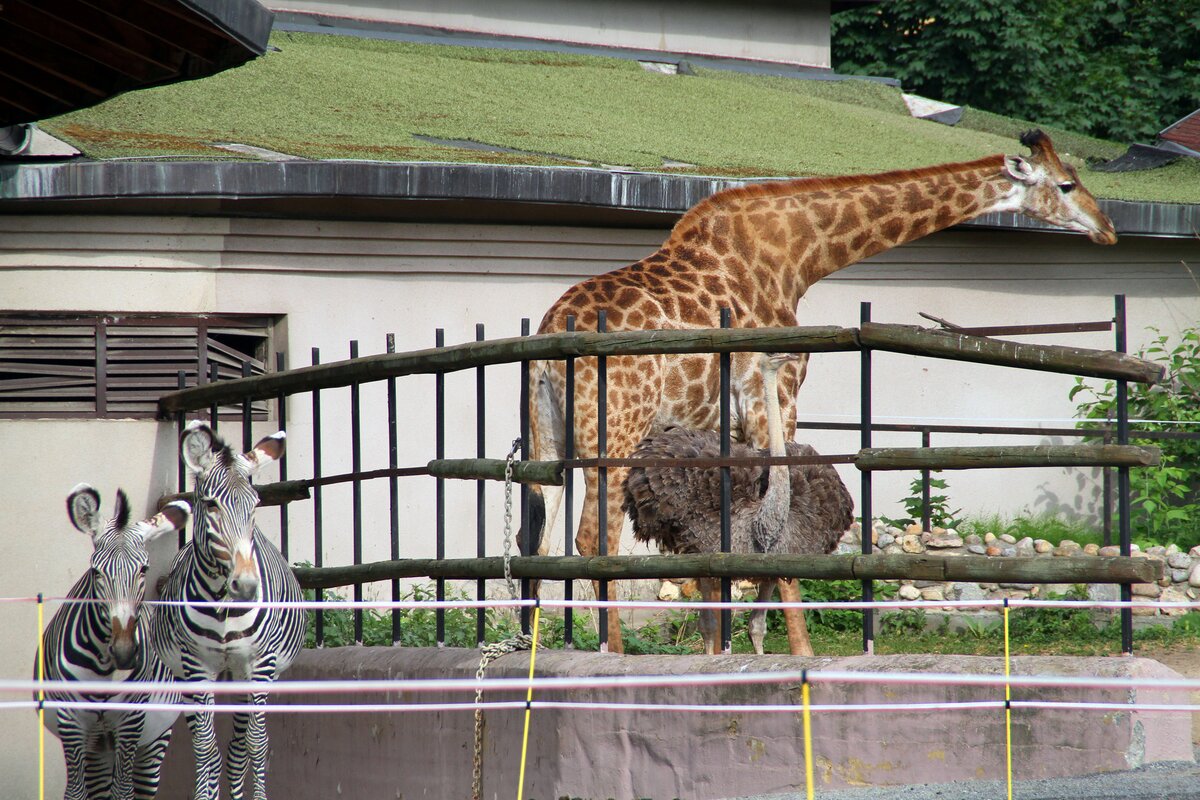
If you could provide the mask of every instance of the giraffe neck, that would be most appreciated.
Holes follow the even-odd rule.
[[[674,234],[684,246],[709,246],[735,282],[795,308],[809,286],[824,277],[872,255],[992,211],[1019,211],[1020,193],[1002,171],[1002,154],[974,161],[875,175],[762,183],[717,193],[680,220]]]
[[[778,396],[778,367],[768,361],[763,370],[764,396],[768,429],[768,448],[771,456],[786,456],[786,442],[783,432],[783,423]],[[786,474],[787,466],[771,466],[772,473],[779,468]]]

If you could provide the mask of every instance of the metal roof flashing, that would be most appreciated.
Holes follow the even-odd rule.
[[[56,163],[0,163],[0,213],[167,213],[203,215],[408,220],[457,220],[610,226],[659,226],[718,190],[746,183],[736,179],[569,166],[525,166],[423,162],[326,161],[238,162],[74,161]],[[1200,231],[1200,205],[1104,200],[1100,201],[1121,235],[1192,238]],[[966,225],[1003,230],[1054,230],[1034,220],[1010,213],[986,215]]]

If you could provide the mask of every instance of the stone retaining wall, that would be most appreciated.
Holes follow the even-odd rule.
[[[1115,546],[1082,545],[1066,539],[1056,546],[1045,540],[1028,538],[1018,540],[1010,534],[960,535],[955,530],[936,527],[924,532],[918,524],[901,529],[876,520],[873,527],[873,550],[877,553],[902,553],[946,556],[981,555],[998,558],[1015,557],[1068,558],[1076,556],[1119,556],[1119,548]],[[883,582],[898,584],[897,599],[918,601],[1046,598],[1050,594],[1065,595],[1072,586],[1065,584],[1008,584],[901,580]],[[1165,562],[1166,575],[1159,583],[1133,584],[1133,596],[1169,602],[1191,602],[1200,597],[1200,545],[1185,553],[1176,545],[1150,547],[1143,552],[1135,543],[1131,556]],[[1088,599],[1098,601],[1119,600],[1119,587],[1112,584],[1089,584],[1087,588]],[[856,523],[842,537],[836,553],[861,553],[860,525]],[[1177,616],[1187,613],[1185,608],[1133,608],[1133,614],[1140,616]]]

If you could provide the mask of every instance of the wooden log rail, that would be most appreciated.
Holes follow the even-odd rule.
[[[904,325],[865,322],[860,329],[831,326],[633,331],[606,333],[582,332],[546,334],[469,343],[405,353],[383,354],[208,384],[165,394],[159,399],[158,412],[162,419],[177,413],[268,398],[416,374],[433,374],[526,360],[563,359],[569,357],[761,351],[772,352],[819,352],[852,351],[865,348],[1109,379],[1154,383],[1161,379],[1163,367],[1122,353],[1059,346],[1019,343]]]
[[[514,578],[537,578],[545,580],[619,580],[665,578],[723,577],[738,578],[773,577],[856,580],[915,580],[1008,583],[1151,583],[1163,578],[1166,569],[1161,561],[1144,558],[1081,556],[1052,559],[1025,557],[944,556],[887,554],[861,555],[727,554],[717,553],[693,555],[514,557],[509,561]],[[294,572],[303,588],[323,589],[408,578],[467,580],[504,578],[503,557],[459,559],[403,559],[337,567],[293,567]]]

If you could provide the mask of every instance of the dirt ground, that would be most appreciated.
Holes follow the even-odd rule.
[[[1200,647],[1185,647],[1177,645],[1169,648],[1158,646],[1145,645],[1135,648],[1135,655],[1156,660],[1179,673],[1182,677],[1191,679],[1200,678]],[[1192,713],[1192,741],[1194,746],[1200,745],[1200,712]],[[1191,692],[1191,703],[1200,705],[1200,691]]]

